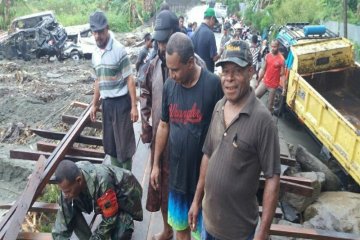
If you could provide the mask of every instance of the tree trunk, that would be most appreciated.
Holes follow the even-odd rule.
[[[147,12],[153,12],[155,8],[155,0],[145,0],[143,1],[144,3],[144,10]]]
[[[10,22],[10,14],[11,0],[5,0],[5,10],[4,17],[4,21],[6,24]]]

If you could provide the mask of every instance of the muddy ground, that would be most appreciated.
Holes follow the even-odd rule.
[[[33,166],[33,162],[21,161],[17,161],[9,158],[9,149],[34,149],[33,143],[36,139],[29,130],[29,128],[36,128],[63,131],[66,126],[61,122],[61,115],[71,110],[70,105],[72,101],[77,101],[90,102],[93,80],[92,76],[91,61],[83,60],[76,62],[70,59],[62,62],[56,61],[50,61],[46,58],[42,59],[37,59],[27,62],[21,60],[7,61],[0,62],[0,182],[0,203],[7,202],[14,199],[15,195],[23,189]]]
[[[50,59],[46,58],[34,59],[30,61],[16,60],[4,60],[0,61],[0,204],[14,201],[26,185],[26,181],[34,166],[34,162],[28,161],[10,159],[9,154],[10,149],[36,149],[35,143],[39,138],[31,133],[30,128],[37,128],[47,130],[61,131],[66,132],[68,125],[61,122],[61,115],[66,114],[79,115],[82,111],[70,106],[73,101],[79,101],[87,103],[91,103],[94,77],[94,73],[91,64],[91,60],[80,59],[79,61],[68,59],[60,62],[56,59]],[[136,60],[136,55],[139,49],[142,34],[141,31],[137,34],[115,34],[116,38],[126,46],[132,62]]]

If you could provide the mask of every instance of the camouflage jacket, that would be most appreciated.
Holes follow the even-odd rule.
[[[75,230],[71,223],[77,213],[85,212],[89,214],[93,211],[97,214],[101,213],[99,206],[97,206],[97,201],[107,190],[111,189],[115,190],[119,207],[118,213],[123,213],[131,219],[142,221],[143,215],[141,202],[142,194],[142,190],[141,186],[131,172],[124,169],[108,165],[95,165],[85,161],[76,163],[81,170],[85,179],[88,188],[85,191],[81,192],[78,198],[71,200],[65,199],[61,193],[59,201],[60,208],[57,214],[55,225],[52,231],[53,239],[69,239],[71,236],[73,231]],[[106,218],[103,216],[102,221],[92,235],[90,239],[107,239],[116,225],[118,214],[113,217]]]

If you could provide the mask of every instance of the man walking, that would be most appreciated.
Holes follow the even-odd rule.
[[[215,12],[213,8],[208,8],[204,13],[204,21],[200,26],[193,34],[191,38],[194,46],[195,53],[197,54],[205,61],[207,68],[210,72],[214,72],[214,68],[215,62],[221,57],[217,53],[217,48],[216,43],[215,36],[212,29],[218,21],[215,15]]]
[[[208,240],[245,240],[250,239],[263,240],[267,239],[277,203],[279,190],[280,158],[279,141],[276,127],[268,111],[256,97],[250,85],[250,80],[253,74],[252,63],[252,56],[248,44],[243,41],[234,41],[226,46],[223,59],[217,64],[222,67],[221,82],[224,93],[224,98],[218,102],[214,110],[211,122],[203,148],[204,154],[201,163],[201,171],[195,196],[189,214],[189,224],[194,230],[197,226],[196,220],[202,204],[205,229],[203,229],[203,239]],[[262,219],[257,231],[255,232],[259,216],[258,211],[257,192],[259,185],[259,180],[261,171],[265,178],[265,186],[263,198],[263,210]]]
[[[132,123],[138,121],[138,114],[135,87],[135,83],[132,74],[131,64],[129,58],[123,45],[113,38],[109,31],[108,21],[104,13],[99,10],[90,15],[90,27],[95,39],[97,46],[92,56],[92,62],[97,76],[94,86],[94,92],[91,116],[91,121],[96,121],[96,113],[99,109],[100,97],[102,101],[103,144],[105,153],[110,156],[111,164],[120,167],[131,170],[132,162],[132,157],[135,152],[135,137]]]
[[[263,67],[260,71],[258,80],[259,84],[255,91],[256,97],[261,98],[268,90],[269,94],[267,106],[270,112],[273,113],[273,108],[275,97],[276,90],[280,85],[280,81],[284,82],[283,95],[285,94],[286,84],[284,65],[284,58],[279,51],[279,44],[278,40],[273,40],[271,43],[271,52],[265,56],[265,62]]]
[[[162,109],[161,119],[159,123],[155,145],[154,162],[153,168],[151,174],[151,184],[154,189],[159,189],[161,183],[160,174],[160,158],[167,144],[169,145],[169,169],[170,167],[169,181],[168,223],[177,231],[176,239],[183,239],[190,240],[190,230],[187,219],[187,214],[195,192],[196,184],[198,180],[202,154],[201,150],[210,121],[212,112],[216,103],[222,96],[222,92],[219,78],[205,69],[200,67],[195,61],[194,49],[191,41],[185,34],[179,33],[175,33],[170,38],[166,47],[166,63],[169,70],[169,77],[166,81],[163,88]],[[199,238],[199,230],[195,237]]]

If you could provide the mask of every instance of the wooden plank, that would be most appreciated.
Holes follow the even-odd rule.
[[[68,124],[74,124],[78,119],[78,117],[74,116],[66,115],[62,115],[62,121]],[[87,120],[86,125],[86,127],[90,127],[98,129],[102,129],[102,122],[100,121],[92,122],[89,120]]]
[[[282,175],[281,177],[280,175],[281,180],[282,180],[294,183],[301,184],[301,185],[310,186],[310,188],[313,184],[315,182],[311,180],[303,177],[299,177],[289,176]]]
[[[51,213],[55,213],[58,211],[59,207],[60,206],[56,203],[55,203],[36,202],[35,202],[29,210],[31,212],[38,212]],[[0,209],[9,209],[11,208],[13,204],[2,204],[4,205],[0,205]]]
[[[274,218],[282,218],[283,214],[281,209],[280,208],[276,208],[274,216]],[[263,207],[261,206],[259,206],[259,214],[261,218],[263,211]]]
[[[59,140],[63,139],[65,137],[66,133],[51,131],[36,129],[30,129],[31,131],[37,135],[48,139]],[[77,137],[76,142],[86,144],[99,146],[103,146],[102,139],[102,138],[91,136],[85,136],[81,135]]]
[[[7,222],[8,228],[1,229],[0,238],[7,240],[16,240],[17,236],[20,231],[25,217],[27,212],[31,206],[33,197],[34,197],[37,188],[42,179],[42,174],[44,173],[46,164],[45,165],[46,160],[44,156],[41,156],[37,162],[35,167],[35,171],[32,173],[30,178],[25,189],[20,197],[17,201],[17,207],[13,214],[11,215]]]
[[[313,184],[315,182],[311,180],[303,177],[299,177],[289,176],[281,175],[280,177],[280,181],[281,180],[298,184],[306,186],[310,186],[310,188]],[[264,179],[264,176],[262,175],[259,177]]]
[[[346,233],[332,231],[328,231],[316,229],[303,228],[291,226],[286,225],[272,224],[270,230],[270,235],[282,236],[300,238],[312,239],[323,240],[349,240],[360,239],[360,236],[358,235]]]
[[[50,155],[50,153],[48,152],[37,151],[21,150],[10,150],[10,158],[16,159],[20,159],[27,160],[36,161],[39,157],[40,155],[44,155],[47,159]],[[88,161],[95,164],[100,164],[103,162],[103,158],[98,158],[86,157],[70,155],[65,155],[64,158],[75,162],[82,161]]]
[[[52,240],[52,236],[51,233],[43,233],[25,232],[20,232],[17,239],[20,240]]]
[[[70,155],[74,155],[86,157],[101,158],[103,159],[105,156],[105,152],[104,154],[103,150],[99,150],[86,148],[70,147],[67,151],[66,154]],[[42,142],[43,141],[39,141],[38,143],[37,141],[37,148],[39,151],[52,152],[57,146],[57,144]]]
[[[71,104],[71,106],[76,107],[82,108],[85,109],[90,105],[87,103],[77,101],[73,101]]]
[[[306,196],[308,197],[312,196],[313,192],[313,188],[309,186],[304,186],[304,185],[291,182],[282,180],[280,180],[280,190],[283,191],[297,194],[302,196]],[[258,186],[263,188],[265,185],[265,180],[264,178],[260,178],[260,186]]]
[[[280,163],[284,165],[291,166],[295,166],[296,164],[296,160],[293,158],[285,156],[281,156],[280,154]]]

